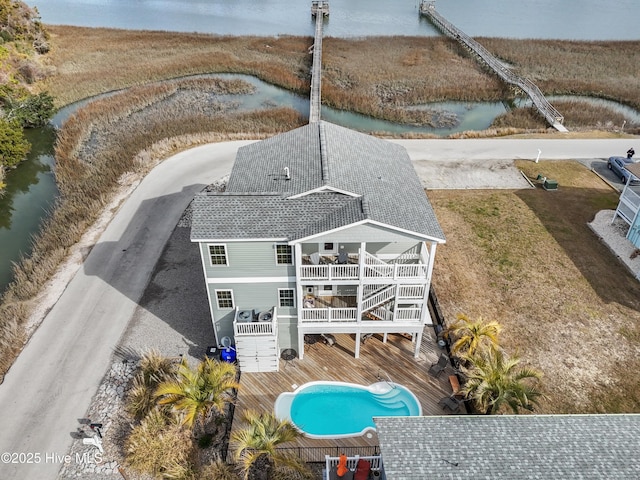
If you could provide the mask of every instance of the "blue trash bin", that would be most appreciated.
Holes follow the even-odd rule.
[[[221,349],[220,358],[221,360],[228,363],[234,363],[236,360],[236,352],[234,348],[232,347],[227,347],[222,350]]]

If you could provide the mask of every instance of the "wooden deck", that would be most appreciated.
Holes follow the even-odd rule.
[[[281,361],[279,372],[265,373],[246,373],[241,375],[240,384],[232,429],[240,428],[240,419],[243,410],[249,408],[259,411],[272,410],[277,397],[281,392],[290,391],[307,382],[321,380],[341,381],[365,385],[389,378],[394,382],[408,387],[418,398],[422,406],[423,415],[442,415],[450,413],[437,404],[440,399],[453,393],[448,378],[452,371],[450,366],[437,378],[430,376],[427,371],[443,351],[437,347],[432,327],[425,327],[421,351],[418,359],[414,359],[412,339],[398,334],[389,334],[387,344],[382,343],[382,335],[376,335],[361,345],[359,360],[354,358],[354,336],[344,334],[336,335],[336,345],[330,346],[320,342],[306,347],[304,360],[296,359],[289,362]],[[288,447],[354,447],[379,444],[375,433],[370,439],[366,436],[331,440],[323,440],[302,438],[295,443],[284,445]]]

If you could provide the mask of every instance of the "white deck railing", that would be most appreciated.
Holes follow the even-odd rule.
[[[396,291],[396,286],[391,286],[384,289],[367,298],[362,300],[362,310],[366,311],[376,306],[381,305],[391,299],[395,297]]]
[[[277,308],[273,306],[273,309],[269,311],[263,312],[271,315],[271,319],[267,321],[253,321],[250,319],[246,321],[239,320],[238,315],[240,309],[236,308],[235,318],[233,322],[235,336],[259,336],[274,335],[277,331]],[[254,310],[247,310],[252,312]]]
[[[302,308],[302,315],[300,322],[304,323],[315,322],[357,322],[357,308]]]
[[[420,299],[424,298],[425,289],[425,285],[399,285],[398,290],[398,299]]]
[[[640,195],[627,186],[623,191],[619,201],[619,204],[617,208],[616,213],[620,216],[630,225],[633,221],[637,212],[640,208]]]
[[[236,336],[249,335],[274,335],[274,324],[271,320],[270,322],[236,322],[234,326],[236,331],[234,332]]]
[[[414,307],[409,307],[405,308],[396,308],[396,320],[420,320],[420,317],[422,309]]]
[[[347,457],[346,467],[353,473],[356,469],[358,460],[363,459],[369,461],[370,465],[372,478],[380,478],[379,476],[383,470],[383,462],[381,456],[356,456],[352,457]],[[340,458],[338,457],[331,457],[327,455],[325,458],[325,462],[326,474],[325,479],[330,480],[330,471],[339,464]]]
[[[370,279],[427,279],[428,268],[426,263],[388,263],[366,252],[360,256],[360,261],[364,263],[363,268],[363,277]],[[300,280],[305,281],[355,280],[358,280],[360,276],[360,264],[322,264],[318,265],[300,265]],[[428,259],[428,257],[420,255],[420,260]],[[407,256],[401,258],[406,260]]]
[[[328,265],[301,265],[301,280],[357,280],[359,277],[359,266],[351,264],[346,265],[336,264],[332,264]]]

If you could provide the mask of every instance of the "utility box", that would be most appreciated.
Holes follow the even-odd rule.
[[[558,188],[558,182],[554,180],[550,179],[545,179],[543,183],[543,188],[546,190],[557,190]]]

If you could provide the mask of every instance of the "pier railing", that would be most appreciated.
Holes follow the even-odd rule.
[[[321,79],[322,57],[323,17],[329,14],[329,6],[328,2],[321,0],[314,0],[312,3],[312,15],[316,16],[313,50],[313,54],[311,78],[310,103],[309,123],[320,122],[321,100]]]
[[[563,125],[564,117],[548,101],[537,86],[530,80],[519,76],[514,73],[480,44],[455,26],[439,14],[435,8],[435,2],[431,0],[423,0],[420,5],[420,13],[425,16],[439,29],[446,35],[456,40],[472,52],[501,78],[504,82],[516,86],[528,95],[534,105],[544,117],[549,124],[560,131],[568,131]]]

